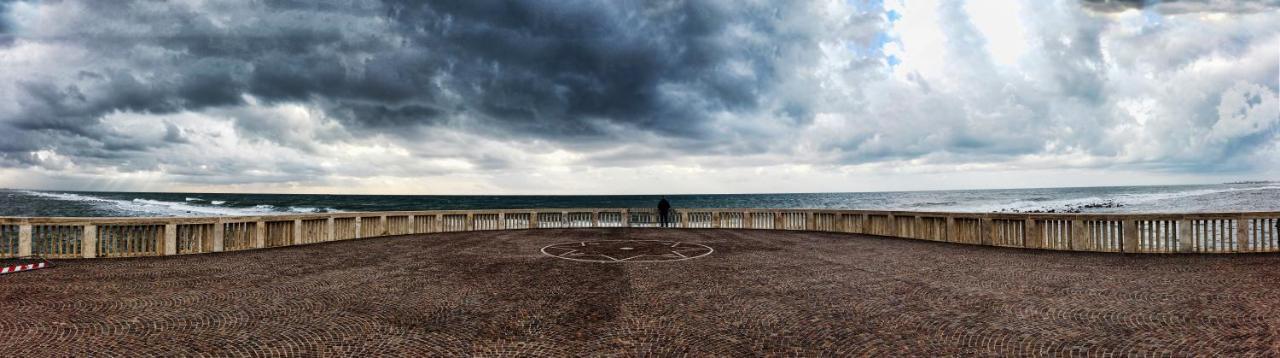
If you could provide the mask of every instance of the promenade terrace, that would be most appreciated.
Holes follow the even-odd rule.
[[[646,212],[601,209],[547,213],[351,213],[293,217],[97,219],[9,218],[20,250],[50,254],[52,233],[78,241],[65,257],[97,256],[91,260],[56,260],[53,268],[0,276],[0,351],[12,356],[159,355],[569,355],[929,355],[1279,355],[1280,344],[1280,254],[1244,251],[1275,251],[1275,213],[1150,216],[1014,215],[820,211],[709,211],[681,211],[677,229],[653,229]],[[1048,240],[1054,234],[1050,222],[1066,223],[1064,240]],[[577,252],[556,248],[601,243],[614,243]],[[1092,229],[1115,221],[1115,235]],[[972,235],[955,223],[978,222]],[[343,230],[361,234],[372,238],[348,240]],[[1190,254],[1126,254],[1125,250]],[[998,221],[1015,222],[1020,230],[1002,228]],[[1119,238],[1111,243],[1093,239],[1104,234]],[[929,227],[929,217],[941,217],[943,224]],[[678,248],[663,252],[652,243]],[[341,227],[353,215],[354,228]]]

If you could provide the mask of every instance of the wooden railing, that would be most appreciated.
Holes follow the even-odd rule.
[[[613,209],[544,209],[338,213],[270,216],[131,218],[0,217],[0,258],[36,255],[58,259],[112,257],[160,256],[243,250],[385,236],[450,232],[557,228],[634,227],[659,227],[656,209]],[[1027,214],[775,209],[675,209],[670,220],[672,228],[797,230],[865,234],[966,244],[1057,250],[1135,253],[1213,253],[1280,252],[1280,212],[1169,214]]]

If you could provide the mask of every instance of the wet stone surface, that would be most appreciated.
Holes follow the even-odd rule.
[[[329,355],[496,356],[637,355],[917,355],[1023,356],[1027,355],[1280,356],[1280,255],[1124,255],[1021,250],[823,233],[729,230],[573,229],[438,234],[358,240],[265,250],[160,258],[60,261],[55,268],[0,276],[0,356],[172,355],[303,356]],[[558,244],[590,242],[602,239],[663,241],[705,245],[715,252],[696,259],[655,262],[602,263],[567,260],[546,255],[541,249]],[[611,247],[634,252],[638,245]]]

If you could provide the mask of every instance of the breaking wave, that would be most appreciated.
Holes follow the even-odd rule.
[[[1108,211],[1112,209],[1126,207],[1143,207],[1143,212],[1176,211],[1179,207],[1172,205],[1180,199],[1203,196],[1215,196],[1219,194],[1227,194],[1246,191],[1277,190],[1280,186],[1265,186],[1263,187],[1199,189],[1177,191],[1145,193],[1120,193],[1109,195],[1054,199],[1035,198],[1001,203],[991,203],[980,205],[956,207],[950,209],[979,212],[1069,212]]]
[[[231,207],[221,206],[227,201],[210,201],[209,205],[199,204],[204,199],[192,198],[186,198],[185,202],[178,202],[136,198],[129,200],[112,199],[80,194],[31,191],[24,192],[36,196],[67,201],[86,202],[102,208],[118,212],[164,216],[236,216],[259,215],[276,215],[294,213],[306,213],[335,212],[339,211],[329,208],[299,207],[288,207],[282,210],[273,205],[261,204],[250,207]]]

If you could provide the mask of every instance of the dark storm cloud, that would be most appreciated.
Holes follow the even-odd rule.
[[[1280,6],[1280,1],[1272,0],[1081,0],[1082,5],[1091,10],[1102,12],[1116,12],[1134,9],[1155,9],[1163,13],[1212,12],[1249,13],[1263,11]]]
[[[499,132],[579,140],[610,139],[604,125],[696,139],[709,135],[705,122],[710,112],[744,113],[754,111],[775,79],[776,58],[785,44],[805,45],[805,38],[783,32],[770,22],[787,6],[764,7],[708,1],[513,1],[483,0],[434,2],[388,1],[371,7],[368,3],[271,1],[240,9],[227,2],[227,14],[203,14],[176,4],[87,2],[84,17],[104,22],[102,29],[115,22],[144,28],[128,34],[91,28],[56,41],[79,43],[121,63],[88,72],[93,91],[71,85],[28,84],[17,126],[29,130],[62,130],[93,137],[92,126],[103,114],[118,111],[166,113],[242,103],[245,94],[270,102],[315,102],[356,130],[388,128],[438,124],[463,116]],[[759,43],[734,43],[721,37],[732,26],[768,39]],[[804,123],[814,111],[798,103],[779,110],[780,116]],[[730,61],[749,67],[752,76],[741,76],[727,70]],[[140,57],[156,48],[173,52],[163,59]],[[216,24],[218,15],[233,15],[230,24]]]
[[[724,43],[716,37],[730,25],[743,25],[766,36],[777,35],[763,23],[777,9],[725,8],[711,2],[686,1],[626,2],[553,2],[467,1],[426,4],[411,2],[390,2],[388,12],[409,45],[435,54],[401,67],[428,78],[441,67],[432,62],[445,62],[451,79],[445,85],[471,100],[466,107],[515,131],[574,136],[598,136],[596,121],[606,121],[677,136],[698,136],[706,134],[699,125],[709,111],[743,111],[757,108],[757,94],[773,80],[772,49]],[[751,65],[758,76],[747,80],[727,73],[723,68],[728,60],[742,60]],[[664,93],[663,86],[678,86],[701,100],[694,106]]]
[[[1148,0],[1081,0],[1082,4],[1091,9],[1099,11],[1106,11],[1111,12],[1118,11],[1122,11],[1130,9],[1140,9],[1152,2]]]
[[[8,17],[8,13],[10,8],[12,4],[17,2],[17,0],[0,0],[0,37],[2,37],[6,34],[12,31],[13,24],[11,22]]]

